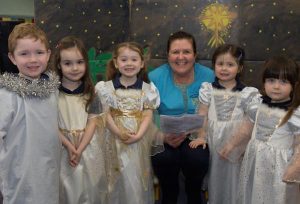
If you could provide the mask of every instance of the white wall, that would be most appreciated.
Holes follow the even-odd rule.
[[[34,0],[0,0],[0,17],[34,17]]]

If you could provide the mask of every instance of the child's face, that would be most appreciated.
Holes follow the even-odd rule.
[[[86,66],[85,61],[80,51],[76,47],[72,47],[67,49],[61,50],[60,55],[61,60],[60,63],[60,69],[61,67],[63,77],[62,78],[62,83],[76,83],[80,82],[86,71]]]
[[[15,49],[13,53],[9,53],[9,57],[12,62],[16,65],[18,69],[20,74],[33,79],[38,78],[40,77],[41,73],[42,73],[46,70],[48,61],[50,56],[50,50],[47,50],[45,44],[41,42],[41,40],[37,40],[33,38],[23,38],[17,40],[17,44]]]
[[[236,76],[239,72],[240,71],[239,66],[236,61],[234,57],[229,53],[219,55],[216,59],[215,66],[215,74],[219,81],[220,82],[230,83],[231,82],[235,83],[235,80]]]
[[[115,66],[119,71],[123,77],[129,78],[133,78],[137,76],[137,75],[143,67],[144,66],[144,62],[142,61],[141,57],[138,52],[132,50],[128,48],[124,47],[125,48],[120,48],[119,53],[119,54],[116,60],[114,60]]]
[[[272,102],[282,102],[287,101],[290,99],[290,95],[292,90],[292,86],[290,82],[286,80],[280,79],[270,78],[266,78],[265,80],[264,87],[266,95],[270,97],[272,100]]]

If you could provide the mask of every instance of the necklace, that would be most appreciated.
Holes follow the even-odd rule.
[[[187,85],[191,84],[194,80],[194,72],[190,78],[190,76],[184,77],[179,77],[177,76],[176,78],[176,75],[173,75],[173,79],[175,84],[178,85]]]

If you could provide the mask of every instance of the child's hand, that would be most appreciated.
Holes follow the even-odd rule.
[[[284,173],[282,180],[284,182],[288,183],[292,183],[296,181],[297,180],[299,180],[300,167],[297,168],[296,165],[291,165],[293,166],[288,166],[285,172]]]
[[[123,132],[121,133],[120,131],[120,134],[118,134],[119,139],[123,141],[124,141],[128,140],[131,136],[131,134],[127,132]]]
[[[229,155],[232,151],[234,147],[232,147],[234,146],[230,144],[226,144],[223,148],[224,149],[222,149],[217,153],[219,154],[221,158],[228,160],[229,160],[229,156],[228,158]]]
[[[77,164],[75,160],[76,156],[76,149],[74,145],[70,144],[67,146],[67,147],[69,158],[69,164],[73,167],[75,167]]]
[[[131,144],[136,142],[141,139],[141,136],[140,136],[135,133],[128,133],[128,134],[130,137],[126,140],[122,141],[126,144]]]
[[[74,161],[76,163],[76,167],[79,163],[81,158],[82,153],[83,152],[77,149],[75,154]]]
[[[206,140],[203,138],[198,138],[194,140],[189,143],[189,146],[192,148],[197,148],[197,147],[202,145],[204,150],[205,148],[206,150]]]

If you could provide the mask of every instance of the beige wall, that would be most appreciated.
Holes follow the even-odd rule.
[[[0,0],[0,17],[34,17],[34,0]]]

